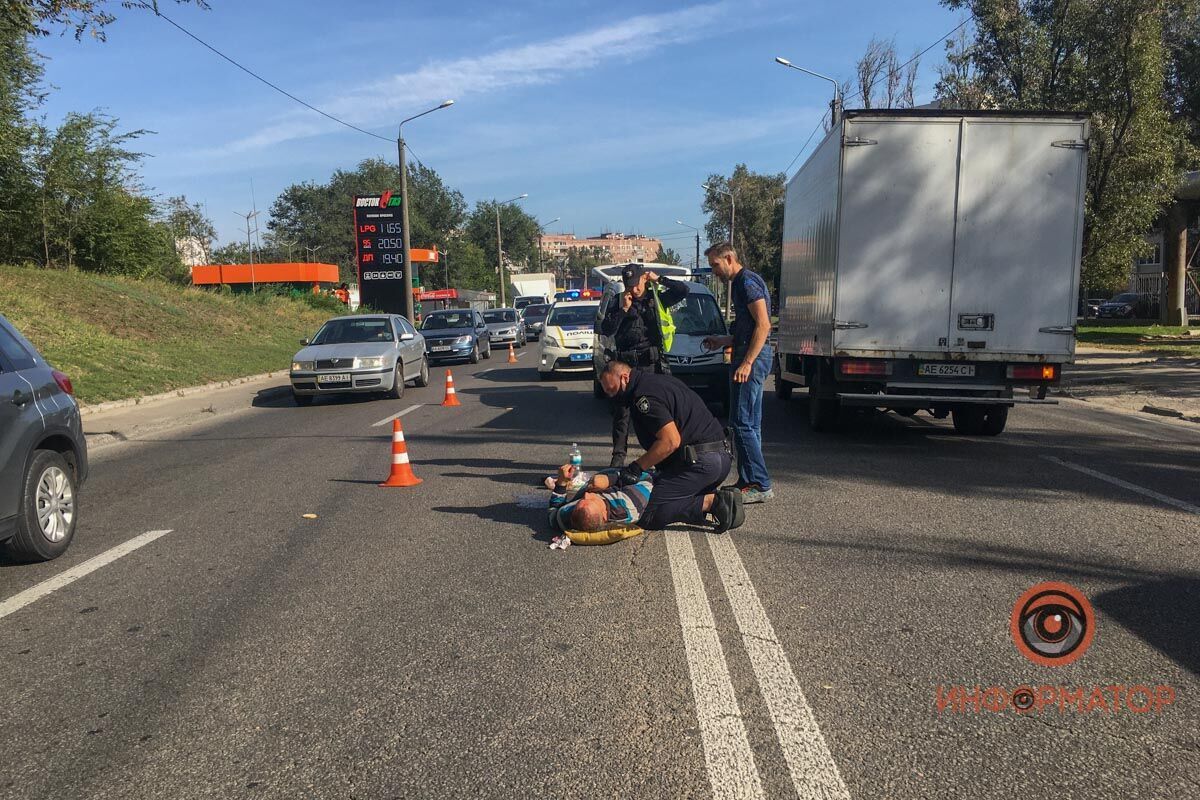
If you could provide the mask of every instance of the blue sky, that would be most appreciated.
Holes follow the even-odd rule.
[[[675,219],[702,227],[700,182],[711,172],[727,173],[740,161],[761,172],[783,171],[827,107],[831,85],[774,64],[774,55],[845,80],[871,37],[895,38],[902,58],[931,44],[962,19],[931,0],[868,0],[801,3],[776,0],[700,3],[588,3],[571,0],[442,4],[372,0],[212,0],[210,12],[164,2],[164,10],[193,33],[303,99],[370,131],[394,139],[396,121],[452,97],[457,105],[406,125],[405,136],[416,156],[473,201],[529,193],[524,207],[542,221],[562,217],[547,230],[592,235],[603,230],[689,235]],[[181,194],[205,204],[223,243],[240,234],[237,216],[251,206],[251,180],[258,208],[265,211],[281,189],[296,181],[325,181],[333,170],[373,156],[395,159],[395,145],[336,125],[276,93],[149,14],[122,11],[105,44],[57,37],[38,41],[54,91],[43,111],[53,123],[68,111],[101,108],[119,118],[123,129],[145,128],[156,133],[141,140],[146,184],[162,196]],[[917,102],[931,98],[941,46],[923,58]],[[690,243],[681,236],[666,243],[687,254]]]

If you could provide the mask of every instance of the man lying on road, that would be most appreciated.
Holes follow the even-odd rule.
[[[568,501],[567,488],[576,468],[568,464],[560,466],[549,502],[549,519],[551,527],[555,532],[563,533],[567,530],[598,531],[608,526],[624,526],[639,525],[651,529],[657,529],[673,522],[697,522],[691,518],[670,519],[661,514],[656,518],[646,518],[645,512],[653,497],[654,484],[651,475],[645,471],[618,487],[620,471],[608,470],[596,474],[587,485]],[[741,524],[739,504],[731,491],[721,495],[709,494],[700,499],[704,517],[697,524],[707,521],[707,515],[712,515],[716,532],[723,532]]]

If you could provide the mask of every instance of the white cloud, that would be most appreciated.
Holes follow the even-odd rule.
[[[516,47],[501,49],[485,55],[432,63],[410,72],[397,74],[317,106],[351,123],[366,128],[392,123],[399,113],[414,111],[449,98],[457,99],[514,88],[552,83],[570,74],[588,70],[610,61],[626,61],[648,56],[665,46],[693,41],[716,29],[715,25],[733,9],[729,1],[692,6],[678,11],[636,16],[594,29]],[[203,157],[221,157],[250,151],[336,129],[336,124],[315,118],[312,112],[297,111],[243,138],[203,151]]]

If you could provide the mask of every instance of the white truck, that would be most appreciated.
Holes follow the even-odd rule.
[[[511,295],[513,299],[513,307],[519,310],[527,305],[547,303],[551,302],[556,292],[556,277],[554,273],[531,273],[512,275],[511,280]]]
[[[777,397],[788,399],[794,387],[807,387],[809,420],[814,430],[830,429],[849,408],[878,408],[910,416],[923,409],[939,420],[952,415],[955,430],[968,435],[996,435],[1004,430],[1009,408],[1018,403],[1047,403],[1047,388],[1060,382],[1062,364],[1073,361],[1089,126],[1086,113],[969,112],[910,109],[847,111],[786,187],[775,384]]]

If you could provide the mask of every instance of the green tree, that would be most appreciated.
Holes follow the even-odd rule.
[[[1167,43],[1175,13],[1185,6],[1196,8],[1193,0],[945,0],[946,7],[971,11],[975,24],[974,40],[965,47],[952,45],[937,92],[945,107],[1086,111],[1092,114],[1083,256],[1084,285],[1093,289],[1118,287],[1127,280],[1132,259],[1148,249],[1143,235],[1170,199],[1182,170],[1196,163],[1196,151],[1188,142],[1188,127],[1179,116],[1186,104],[1177,103],[1174,120],[1167,93],[1172,86]]]
[[[711,174],[705,182],[707,187],[702,209],[710,215],[705,228],[711,242],[729,241],[730,199],[726,192],[734,194],[736,209],[736,225],[734,245],[743,264],[762,275],[770,286],[775,284],[779,277],[782,242],[785,174],[781,173],[770,175],[751,172],[744,164],[738,164],[730,177]]]
[[[450,286],[446,286],[445,271],[443,265],[422,265],[423,273],[427,277],[422,280],[427,287],[464,289],[497,292],[499,287],[495,264],[487,261],[485,254],[475,243],[465,238],[458,238],[444,248],[449,260],[450,276]]]
[[[12,262],[29,259],[36,243],[34,214],[35,196],[27,161],[27,154],[36,135],[36,126],[28,120],[28,114],[38,107],[44,96],[41,89],[42,67],[40,60],[29,46],[23,27],[6,15],[0,16],[0,74],[0,262]]]
[[[116,16],[110,10],[114,5],[104,0],[6,0],[0,7],[0,22],[6,21],[20,26],[26,35],[49,36],[53,29],[72,30],[76,39],[80,41],[85,33],[101,41],[105,40],[105,28],[116,20]],[[121,0],[120,7],[127,9],[137,9],[158,12],[157,0]],[[180,4],[193,4],[202,9],[209,9],[208,0],[174,0]]]
[[[351,222],[352,198],[356,195],[376,195],[387,190],[399,191],[399,168],[381,159],[368,159],[359,163],[354,170],[336,170],[325,184],[307,182],[286,187],[272,204],[267,225],[275,242],[294,241],[296,253],[305,253],[304,248],[321,248],[317,256],[322,262],[338,264],[344,280],[352,280],[356,272],[354,232]],[[408,168],[410,243],[415,248],[440,247],[450,241],[451,233],[462,225],[465,217],[465,202],[460,193],[447,187],[435,171],[419,165],[411,163]]]
[[[515,203],[498,204],[494,201],[478,201],[465,221],[465,236],[483,251],[489,264],[497,265],[496,212],[498,205],[502,240],[506,266],[529,266],[534,258],[538,231],[538,222]]]
[[[658,263],[673,265],[681,265],[682,261],[678,253],[672,249],[667,247],[661,247],[658,255],[654,260]]]

